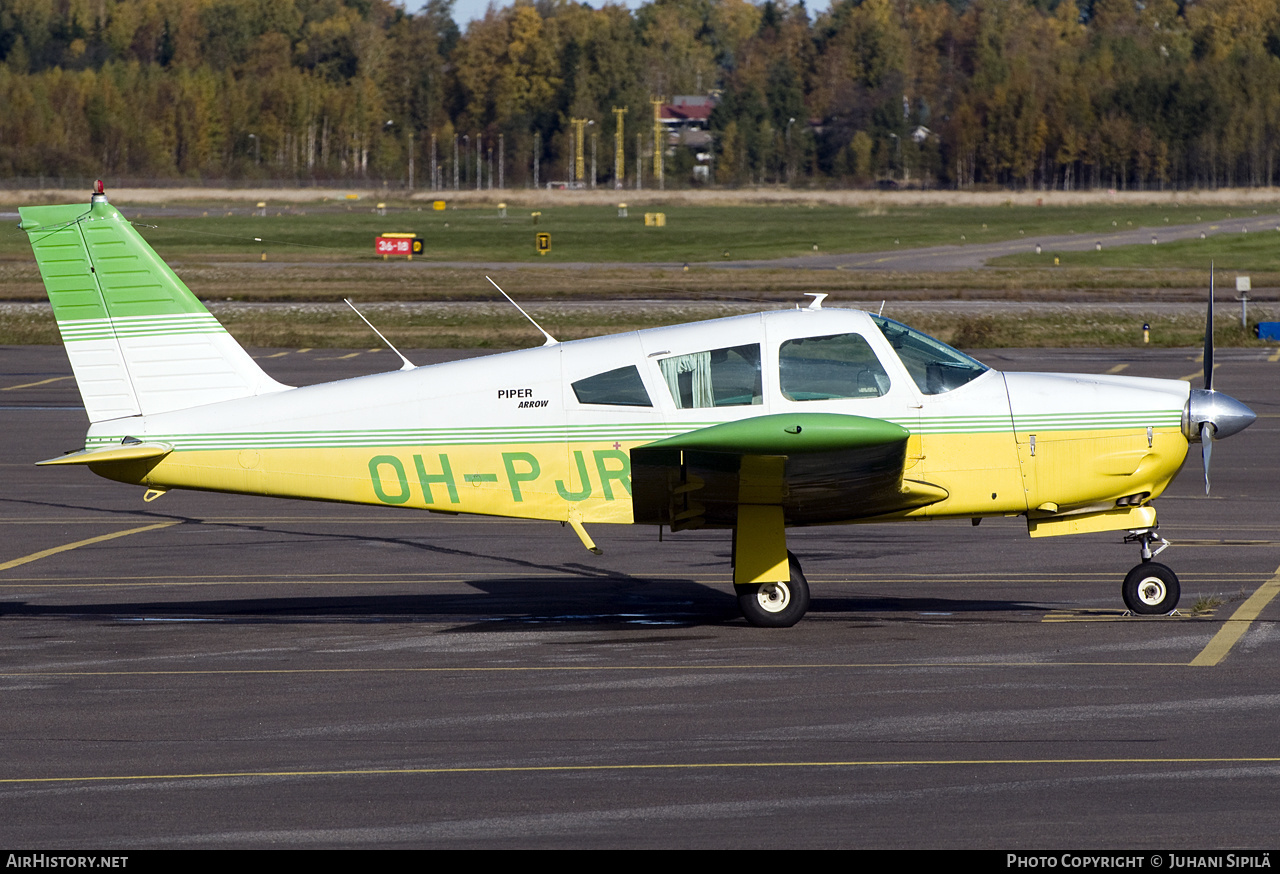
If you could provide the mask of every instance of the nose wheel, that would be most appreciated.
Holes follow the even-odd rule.
[[[1177,575],[1165,565],[1152,561],[1153,557],[1167,549],[1170,544],[1152,528],[1131,530],[1125,538],[1125,543],[1139,543],[1141,563],[1129,571],[1122,586],[1122,595],[1125,605],[1131,613],[1142,615],[1157,615],[1173,613],[1180,598],[1180,585]]]
[[[1135,566],[1126,576],[1122,589],[1123,599],[1127,608],[1134,614],[1145,615],[1158,615],[1171,613],[1177,606],[1180,596],[1180,585],[1176,574],[1165,565],[1150,560]]]

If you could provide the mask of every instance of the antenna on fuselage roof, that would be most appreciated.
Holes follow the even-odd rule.
[[[558,341],[544,329],[522,308],[490,277],[486,275],[486,279],[539,331],[543,334],[546,340],[542,346],[548,346],[557,345]]]
[[[828,297],[828,293],[804,293],[805,295],[814,298],[805,309],[812,311],[821,310],[824,299]]]
[[[399,370],[411,370],[417,368],[361,313],[349,299],[344,299],[344,301],[387,346],[402,360],[403,365]]]
[[[878,316],[882,316],[884,307],[885,306],[886,300],[882,300],[882,301],[881,305],[877,314]]]

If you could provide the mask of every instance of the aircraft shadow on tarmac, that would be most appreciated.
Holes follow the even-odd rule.
[[[444,593],[403,593],[391,595],[304,596],[47,604],[0,600],[0,615],[10,620],[21,617],[74,620],[110,620],[120,622],[203,622],[243,624],[464,622],[467,626],[456,630],[497,630],[512,624],[544,628],[656,625],[694,627],[706,625],[744,625],[732,594],[690,579],[647,580],[623,576],[586,578],[568,575],[563,579],[492,578],[466,584],[479,591]],[[1044,612],[1046,606],[1004,601],[869,596],[814,598],[809,621],[840,620],[874,624],[937,621],[941,618],[978,618],[978,614]]]
[[[188,600],[181,599],[70,604],[35,604],[0,601],[0,616],[150,622],[303,623],[328,622],[466,622],[461,630],[500,629],[513,623],[531,627],[668,625],[683,626],[743,624],[734,595],[729,590],[681,577],[646,578],[576,562],[546,563],[447,546],[424,538],[391,537],[252,522],[210,520],[151,511],[113,510],[26,499],[7,499],[8,503],[122,514],[139,521],[174,522],[307,540],[376,543],[432,554],[514,566],[510,577],[477,577],[456,584],[469,590],[448,592],[430,591],[439,584],[424,581],[418,591],[381,595],[253,597]],[[956,616],[998,613],[1043,612],[1047,605],[1004,600],[872,595],[823,595],[820,582],[810,607],[810,620],[854,620],[865,623],[938,621],[942,614]],[[720,568],[729,555],[718,550],[707,556],[708,564]],[[402,587],[413,588],[415,583],[404,580]],[[537,576],[521,577],[521,570]]]

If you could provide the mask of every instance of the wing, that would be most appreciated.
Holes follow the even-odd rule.
[[[903,479],[908,430],[885,420],[839,414],[805,413],[763,416],[704,428],[631,450],[634,519],[637,523],[667,525],[674,529],[736,526],[742,505],[781,506],[786,526],[794,526],[849,521],[903,511],[943,500],[949,494],[939,486]]]

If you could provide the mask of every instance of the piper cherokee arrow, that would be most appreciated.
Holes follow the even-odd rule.
[[[838,523],[1022,515],[1032,537],[1118,530],[1139,546],[1141,560],[1123,580],[1123,602],[1136,614],[1172,612],[1181,595],[1176,574],[1151,558],[1168,544],[1158,535],[1155,501],[1179,472],[1191,443],[1202,442],[1206,484],[1212,441],[1235,434],[1255,420],[1249,407],[1212,389],[1212,295],[1202,391],[1183,381],[1112,376],[999,372],[929,336],[877,314],[823,307],[821,294],[807,307],[566,342],[479,358],[294,388],[268,377],[107,199],[99,183],[89,203],[20,209],[91,424],[82,449],[39,464],[84,465],[99,476],[147,488],[147,499],[171,489],[193,489],[556,521],[571,526],[589,550],[598,551],[585,526],[599,523],[733,529],[733,580],[743,614],[753,626],[787,627],[805,615],[811,595],[799,562],[787,549],[787,528]]]

